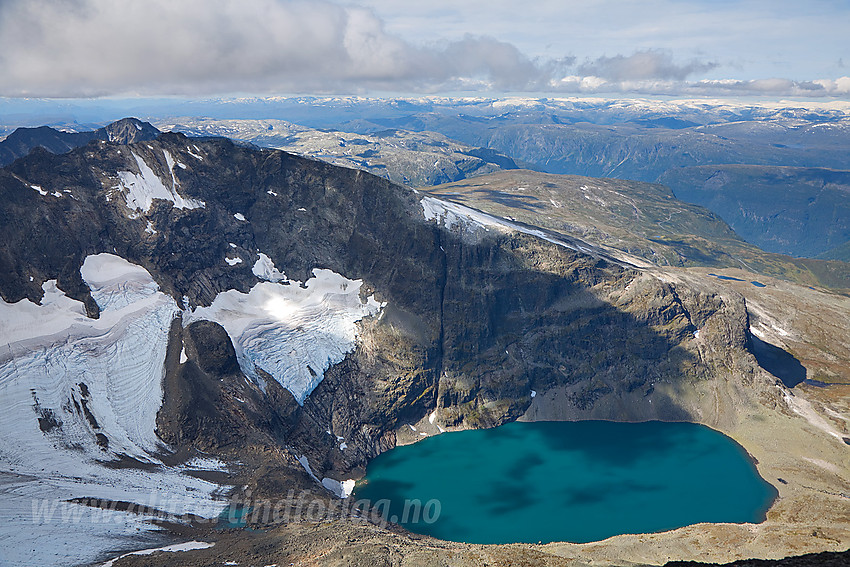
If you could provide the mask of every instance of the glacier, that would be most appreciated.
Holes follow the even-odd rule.
[[[360,298],[361,280],[351,280],[328,269],[313,269],[313,277],[303,283],[285,279],[266,254],[260,254],[260,259],[255,263],[254,272],[258,277],[270,280],[258,283],[246,293],[230,290],[218,294],[210,306],[197,308],[185,314],[183,319],[185,326],[196,320],[209,320],[221,324],[233,342],[241,368],[245,374],[259,381],[255,367],[268,373],[294,396],[300,405],[322,380],[325,372],[330,366],[342,361],[355,345],[358,321],[365,317],[377,314],[384,305],[370,296],[364,300]]]
[[[508,232],[514,231],[534,236],[561,247],[589,254],[595,254],[599,252],[589,245],[585,246],[578,244],[574,245],[553,237],[539,229],[527,227],[518,223],[502,219],[463,205],[429,196],[421,198],[420,202],[425,220],[437,222],[450,231],[457,230],[471,234],[482,229],[488,232],[492,229]]]
[[[107,552],[149,544],[157,528],[149,522],[155,515],[149,510],[136,514],[81,505],[71,499],[92,498],[106,502],[130,502],[179,516],[187,513],[214,519],[227,504],[214,498],[226,488],[185,474],[183,468],[164,466],[155,455],[168,449],[156,436],[156,415],[162,403],[164,364],[171,322],[181,313],[173,299],[160,291],[148,271],[110,253],[88,256],[79,271],[101,310],[99,319],[88,318],[83,304],[65,295],[52,279],[44,283],[41,305],[25,299],[15,303],[0,302],[0,398],[5,402],[0,421],[0,563],[62,565],[92,562]],[[145,470],[120,464],[129,457],[146,465]]]

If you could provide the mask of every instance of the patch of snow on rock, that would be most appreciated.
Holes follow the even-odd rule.
[[[182,197],[177,191],[176,180],[172,171],[172,188],[167,188],[160,179],[141,157],[131,151],[139,170],[139,174],[128,171],[118,172],[120,187],[127,191],[125,197],[127,207],[134,211],[148,212],[155,198],[172,202],[174,207],[180,209],[190,209],[201,208],[206,205],[203,201]],[[173,159],[169,159],[171,155],[166,152],[166,161],[173,166]]]
[[[304,455],[296,457],[297,460],[302,466],[309,475],[311,477],[318,482],[321,482],[315,475],[310,467],[308,458]]]
[[[265,253],[258,253],[258,259],[252,268],[252,273],[259,279],[275,283],[288,280],[283,272],[278,271],[273,262]]]
[[[155,552],[176,552],[197,550],[211,548],[216,544],[212,543],[193,541],[184,543],[136,551],[122,555],[101,565],[101,567],[112,567],[115,562],[119,559],[131,556],[144,556],[153,554]]]
[[[353,491],[355,484],[355,480],[352,479],[340,481],[325,477],[321,482],[324,487],[333,493],[338,497],[344,499],[349,497]]]
[[[195,457],[182,466],[187,469],[198,470],[224,472],[228,472],[229,468],[228,464],[215,457]]]

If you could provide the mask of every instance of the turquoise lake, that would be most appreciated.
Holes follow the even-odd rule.
[[[451,541],[479,543],[591,542],[619,534],[657,532],[702,522],[761,522],[777,491],[759,476],[752,461],[742,447],[729,438],[709,428],[695,424],[655,422],[629,423],[585,421],[565,422],[510,423],[494,429],[463,431],[430,437],[412,445],[398,447],[375,458],[368,466],[366,477],[356,486],[354,498],[392,502],[387,515],[411,531]],[[417,520],[414,500],[429,504]],[[408,504],[407,522],[404,516],[405,500]]]

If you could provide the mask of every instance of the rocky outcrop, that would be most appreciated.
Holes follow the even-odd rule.
[[[813,258],[847,243],[850,238],[850,212],[846,197],[850,191],[850,172],[835,169],[788,167],[761,165],[700,165],[669,170],[658,179],[671,187],[679,199],[709,208],[731,225],[735,231],[748,241],[767,251]]]
[[[152,140],[156,138],[161,132],[150,124],[134,118],[125,118],[93,131],[73,132],[65,132],[46,126],[42,126],[35,128],[18,128],[8,136],[0,142],[0,166],[8,165],[18,158],[26,156],[35,148],[42,148],[52,153],[61,154],[86,144],[93,140],[100,140],[124,144]]]
[[[9,231],[1,250],[4,266],[0,290],[5,301],[40,300],[42,281],[57,277],[60,288],[97,310],[78,274],[85,255],[108,250],[147,268],[179,304],[209,305],[218,293],[232,288],[245,292],[258,281],[251,268],[261,250],[290,278],[306,281],[315,267],[364,280],[364,290],[388,305],[380,316],[362,321],[357,349],[329,371],[302,407],[296,407],[287,391],[246,389],[227,335],[214,323],[194,323],[181,332],[190,363],[171,372],[159,435],[176,446],[189,443],[208,451],[227,447],[254,430],[268,442],[289,446],[308,457],[315,473],[341,474],[363,467],[370,458],[394,444],[394,429],[437,411],[443,427],[490,427],[527,414],[548,415],[543,394],[532,404],[531,392],[562,391],[559,418],[711,420],[710,409],[690,398],[705,384],[749,374],[746,346],[747,315],[741,297],[725,297],[664,281],[594,253],[579,252],[526,233],[458,225],[448,229],[424,218],[420,195],[362,172],[341,169],[276,151],[241,148],[225,140],[198,141],[169,133],[152,142],[127,146],[91,144],[61,157],[38,151],[1,172],[5,201],[0,214]],[[142,162],[181,197],[205,205],[180,209],[172,202],[155,200],[148,211],[130,210],[117,184],[120,171],[138,171]],[[340,450],[333,436],[345,438],[348,449]],[[247,407],[233,400],[251,398]]]
[[[359,321],[355,348],[328,370],[303,403],[260,368],[250,376],[230,335],[219,323],[186,319],[172,324],[165,365],[164,402],[156,420],[157,434],[175,453],[171,458],[202,453],[241,463],[237,484],[256,496],[281,498],[290,488],[305,489],[330,502],[335,498],[316,481],[357,477],[371,458],[395,445],[399,428],[435,415],[434,423],[445,428],[491,427],[515,419],[681,420],[730,425],[755,397],[779,396],[746,351],[748,320],[744,299],[659,272],[640,270],[589,244],[467,210],[445,208],[436,214],[424,195],[360,171],[343,169],[276,151],[240,147],[224,139],[202,141],[168,133],[155,140],[127,145],[95,142],[60,156],[37,150],[0,171],[0,219],[7,231],[0,248],[0,294],[6,302],[43,299],[42,282],[55,278],[61,291],[84,302],[92,318],[99,312],[79,271],[85,257],[105,251],[144,267],[184,310],[208,305],[228,289],[246,293],[261,281],[253,265],[265,255],[290,286],[309,281],[314,269],[330,270],[360,284],[360,297],[380,301],[381,309]]]

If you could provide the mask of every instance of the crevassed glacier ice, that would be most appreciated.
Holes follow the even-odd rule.
[[[312,278],[303,283],[290,280],[289,285],[273,282],[259,282],[247,294],[232,290],[220,293],[209,307],[199,307],[184,316],[184,324],[203,319],[217,322],[224,327],[234,344],[243,372],[249,376],[256,376],[255,366],[265,371],[292,393],[300,405],[319,383],[330,366],[341,361],[354,348],[358,321],[364,317],[378,313],[382,306],[370,296],[365,302],[360,299],[361,280],[350,280],[328,269],[314,269]],[[264,277],[279,273],[266,255],[265,260],[255,265],[255,273]]]
[[[80,270],[101,310],[100,319],[87,318],[83,304],[66,296],[53,281],[43,283],[44,297],[40,305],[24,300],[11,304],[0,301],[0,398],[4,403],[0,421],[0,556],[14,564],[65,565],[92,562],[107,550],[138,547],[138,537],[157,528],[148,523],[151,514],[134,514],[85,506],[69,501],[77,497],[129,502],[177,514],[191,513],[214,518],[225,506],[212,498],[219,486],[182,474],[180,469],[162,466],[154,453],[165,447],[155,434],[156,414],[162,403],[162,382],[169,327],[179,311],[173,299],[159,291],[149,272],[109,253],[88,257]],[[124,454],[150,464],[151,470],[108,468],[101,462],[118,460]]]

